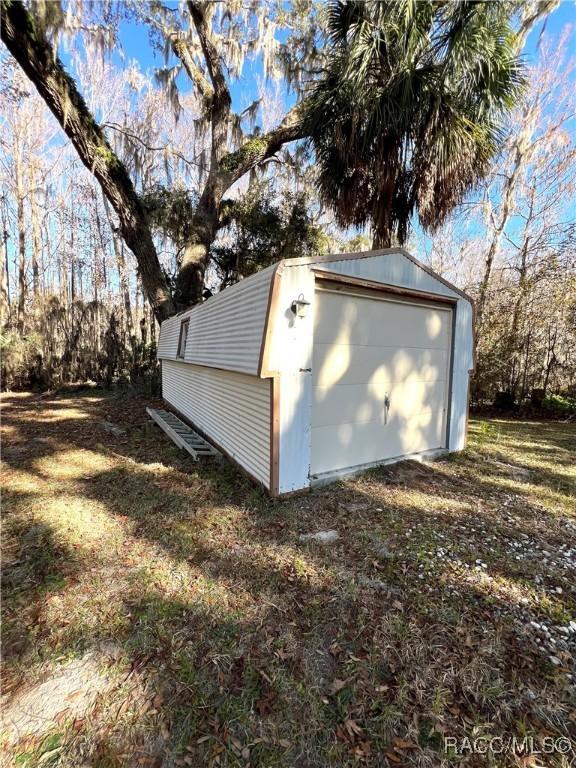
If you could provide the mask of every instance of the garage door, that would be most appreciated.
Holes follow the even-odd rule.
[[[311,475],[316,475],[446,446],[446,424],[448,401],[451,339],[451,308],[440,305],[408,302],[322,289],[316,293],[314,337]]]

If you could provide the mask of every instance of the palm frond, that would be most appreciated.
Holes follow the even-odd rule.
[[[304,124],[319,165],[318,185],[322,201],[333,209],[341,226],[371,224],[380,241],[387,244],[395,237],[402,243],[408,235],[412,216],[416,211],[424,227],[431,229],[439,225],[454,206],[468,193],[486,172],[501,143],[505,118],[520,98],[524,84],[521,61],[517,53],[511,17],[513,6],[495,0],[448,2],[428,0],[349,1],[331,0],[326,8],[331,64],[308,98]]]

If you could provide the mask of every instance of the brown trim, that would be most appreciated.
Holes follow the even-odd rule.
[[[452,306],[451,317],[450,342],[449,355],[450,353],[450,361],[448,373],[448,388],[446,414],[445,437],[445,449],[450,452],[450,437],[453,414],[452,405],[453,392],[455,347],[457,308],[457,302]]]
[[[164,397],[162,399],[167,405],[173,411],[187,424],[211,444],[217,448],[217,450],[239,469],[242,473],[270,493],[270,489],[266,487],[265,483],[254,475],[247,469],[240,464],[233,456],[210,436],[195,424],[190,418],[186,416],[176,407]]]
[[[257,373],[248,371],[212,365],[205,363],[200,363],[179,358],[163,356],[156,358],[161,361],[163,360],[180,364],[201,368],[220,371],[228,373],[242,375],[254,378],[258,378]]]
[[[190,318],[189,317],[181,319],[180,324],[177,349],[176,355],[176,359],[183,361],[185,360],[185,356],[188,337],[189,330]],[[184,332],[185,328],[185,335],[184,346],[183,350],[181,350]]]
[[[437,304],[440,303],[454,306],[457,302],[457,298],[444,296],[388,284],[322,270],[311,267],[321,288],[322,284],[331,284],[335,283],[344,286],[352,286],[361,288],[371,292],[384,293],[390,295],[430,302]]]
[[[266,378],[272,375],[269,364],[270,352],[271,345],[270,341],[273,329],[273,321],[270,319],[275,317],[275,311],[279,296],[281,277],[284,270],[284,262],[281,261],[277,264],[271,279],[269,295],[262,337],[257,375],[262,378]]]
[[[468,377],[467,391],[466,408],[465,431],[464,440],[464,444],[463,448],[465,449],[467,447],[468,443],[469,416],[470,402],[470,371]]]
[[[270,378],[270,494],[275,497],[279,495],[279,461],[280,439],[280,376]]]

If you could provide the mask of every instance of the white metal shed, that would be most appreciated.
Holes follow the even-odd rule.
[[[184,418],[275,496],[297,491],[368,467],[409,457],[423,457],[463,449],[466,440],[469,376],[474,366],[473,303],[468,296],[423,265],[401,248],[376,251],[284,260],[228,288],[204,302],[162,323],[157,356],[162,362],[163,397]]]

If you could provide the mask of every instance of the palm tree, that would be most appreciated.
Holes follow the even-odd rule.
[[[341,226],[372,224],[375,248],[406,241],[414,211],[427,230],[439,226],[453,207],[484,176],[503,139],[503,123],[522,94],[523,78],[512,21],[515,4],[494,0],[449,2],[438,0],[332,1],[327,6],[329,52],[327,70],[312,88],[304,118],[304,132],[315,150],[319,172],[319,191],[325,203],[332,207]]]

